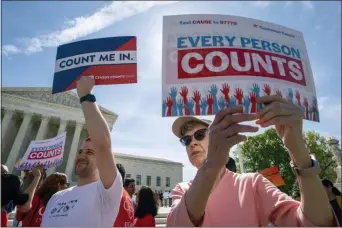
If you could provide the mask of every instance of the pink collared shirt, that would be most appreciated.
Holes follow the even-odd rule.
[[[276,226],[288,227],[305,226],[315,226],[304,215],[300,207],[300,202],[295,201],[276,187],[269,181],[261,175],[257,173],[252,173],[238,174],[226,170],[226,172],[217,186],[213,189],[206,205],[204,219],[202,225],[204,227],[237,226],[268,226],[269,222]],[[173,203],[171,211],[168,216],[167,221],[167,226],[175,226],[194,227],[190,219],[185,205],[185,201],[183,197],[191,185],[191,182],[187,183],[178,183],[172,192],[173,198]]]

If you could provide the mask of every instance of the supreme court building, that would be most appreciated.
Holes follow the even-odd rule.
[[[35,140],[52,138],[63,132],[67,132],[63,163],[56,169],[47,170],[49,174],[55,171],[66,173],[72,183],[75,181],[74,168],[74,161],[78,150],[81,146],[83,142],[88,136],[85,126],[84,118],[78,96],[74,93],[69,91],[52,95],[51,88],[38,88],[32,87],[18,88],[2,87],[1,122],[2,127],[1,142],[1,163],[6,164],[11,172],[15,172],[15,163],[23,156],[31,141]],[[138,189],[140,185],[148,185],[158,190],[170,190],[178,183],[182,181],[182,164],[164,159],[138,156],[118,153],[115,150],[116,161],[125,166],[127,177],[135,178]],[[99,107],[111,131],[118,115],[102,107]]]

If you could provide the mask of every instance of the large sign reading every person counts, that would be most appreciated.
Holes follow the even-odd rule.
[[[278,25],[262,21],[242,17],[204,14],[202,15],[186,15],[164,16],[163,21],[163,54],[162,77],[162,116],[202,115],[213,115],[227,106],[243,105],[245,113],[255,113],[263,106],[256,104],[256,98],[266,95],[276,94],[301,107],[306,119],[319,122],[319,114],[315,88],[312,72],[303,36],[301,32]]]

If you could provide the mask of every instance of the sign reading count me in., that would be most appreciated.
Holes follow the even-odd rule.
[[[57,93],[70,90],[76,88],[76,83],[81,76],[94,76],[95,82],[96,85],[123,84],[137,83],[137,64],[136,41],[136,37],[132,36],[126,36],[124,37],[112,37],[80,41],[58,46],[57,53],[52,93]]]

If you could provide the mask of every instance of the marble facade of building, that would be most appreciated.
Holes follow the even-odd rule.
[[[76,94],[70,91],[51,95],[51,88],[40,88],[32,87],[18,88],[2,87],[1,117],[1,127],[2,131],[1,148],[1,158],[2,164],[6,164],[10,170],[15,172],[14,166],[17,160],[21,158],[32,140],[45,139],[52,138],[65,131],[67,132],[63,164],[56,169],[49,170],[49,174],[55,171],[66,173],[71,180],[75,182],[75,177],[73,173],[74,162],[76,154],[82,143],[87,136],[83,114],[79,100]],[[178,163],[164,161],[163,162],[146,158],[137,157],[130,155],[125,156],[123,154],[118,160],[122,159],[122,164],[126,166],[127,173],[138,175],[138,167],[145,168],[140,171],[143,182],[146,174],[151,175],[151,169],[155,173],[159,173],[175,171],[173,175],[182,180],[182,167],[181,163],[172,168],[172,166]],[[99,107],[111,130],[118,116],[114,113],[102,107]],[[152,183],[155,181],[151,176]]]
[[[183,176],[183,172],[182,174],[183,167],[182,163],[174,162],[169,160],[157,158],[153,158],[133,155],[123,154],[114,152],[116,159],[116,161],[124,166],[126,171],[126,177],[134,178],[136,185],[136,191],[143,185],[147,185],[151,187],[156,190],[172,190],[178,182],[182,182]]]

